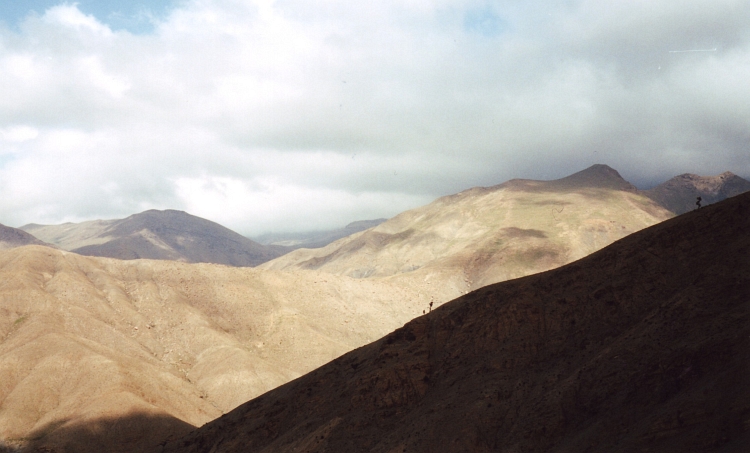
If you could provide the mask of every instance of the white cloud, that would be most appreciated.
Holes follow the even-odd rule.
[[[88,32],[107,37],[113,34],[107,26],[100,23],[94,16],[84,14],[79,10],[75,4],[62,4],[48,9],[42,18],[44,22],[53,26],[57,25],[73,29],[77,31]]]
[[[224,225],[231,225],[239,231],[251,236],[270,231],[282,224],[289,231],[305,231],[329,229],[333,226],[344,226],[353,218],[375,218],[392,215],[395,210],[400,211],[431,201],[427,197],[395,192],[363,192],[355,193],[339,189],[284,184],[271,179],[261,178],[249,182],[227,177],[200,177],[196,178],[180,178],[175,181],[178,197],[188,211],[196,215],[215,220]],[[246,219],[254,219],[249,224]]]
[[[261,233],[265,229],[333,228],[360,218],[388,216],[438,196],[515,177],[557,178],[597,162],[610,164],[636,183],[646,184],[687,171],[714,174],[727,170],[749,177],[750,69],[750,5],[740,0],[661,2],[544,2],[533,5],[475,0],[348,2],[334,0],[278,1],[190,0],[157,23],[150,36],[113,30],[69,4],[51,8],[42,16],[29,16],[16,33],[0,29],[0,222],[6,224],[120,217],[151,207],[185,209],[244,232]],[[672,54],[668,50],[714,46],[716,52]]]
[[[0,139],[5,142],[16,143],[20,143],[35,139],[38,136],[39,132],[36,128],[24,125],[18,125],[14,126],[11,126],[0,129]]]

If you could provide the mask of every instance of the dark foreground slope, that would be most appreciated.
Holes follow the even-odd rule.
[[[477,290],[409,323],[383,339],[349,353],[323,367],[247,403],[161,450],[169,452],[517,452],[748,451],[750,440],[750,194],[745,194],[645,229],[565,267]]]

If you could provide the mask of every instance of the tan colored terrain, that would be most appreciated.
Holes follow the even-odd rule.
[[[93,220],[79,223],[67,223],[56,225],[48,225],[30,224],[22,226],[21,229],[48,243],[54,244],[63,249],[68,251],[91,245],[96,245],[106,243],[114,238],[106,234],[107,229],[118,220]]]
[[[489,188],[476,188],[439,199],[429,205],[402,213],[376,227],[340,240],[320,249],[299,249],[262,265],[264,269],[310,269],[359,278],[394,276],[400,280],[428,281],[441,286],[445,301],[485,285],[551,269],[578,259],[636,231],[670,218],[673,214],[641,194],[614,170],[604,165],[596,165],[568,177],[553,181],[514,180]]]
[[[89,439],[94,421],[107,428],[120,451],[135,451],[155,439],[153,434],[178,434],[209,421],[240,404],[305,373],[350,350],[374,340],[404,324],[426,308],[429,293],[385,282],[354,279],[312,272],[286,273],[213,265],[144,260],[126,261],[88,257],[45,247],[28,246],[0,252],[0,441],[20,444],[31,441],[40,446],[67,445],[67,451],[104,451]],[[119,422],[124,416],[138,414],[138,422]],[[72,434],[76,426],[87,426],[86,430]]]
[[[678,217],[629,236],[588,257],[558,269],[486,287],[451,302],[367,346],[354,351],[290,383],[246,403],[229,414],[156,451],[229,453],[424,452],[661,452],[747,452],[750,441],[750,193]]]

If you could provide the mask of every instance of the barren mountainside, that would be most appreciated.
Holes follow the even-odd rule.
[[[745,194],[647,228],[562,268],[482,288],[418,318],[380,340],[349,353],[308,374],[247,403],[185,437],[154,451],[171,452],[407,452],[657,452],[742,452],[750,443],[750,196]]]
[[[170,210],[161,211],[150,210],[119,220],[101,220],[85,222],[78,224],[46,225],[29,224],[20,228],[39,238],[81,255],[98,256],[122,259],[153,259],[224,264],[234,266],[254,266],[286,253],[289,249],[278,246],[267,246],[259,244],[214,222],[191,215],[182,211]]]
[[[127,261],[83,256],[46,247],[26,246],[0,252],[0,443],[23,444],[31,441],[35,447],[63,452],[139,451],[170,434],[178,434],[216,418],[243,402],[291,380],[355,348],[381,337],[414,318],[429,303],[429,288],[399,286],[386,282],[353,279],[312,272],[284,273],[219,265],[143,260]],[[98,430],[108,433],[105,439],[95,437]]]
[[[397,279],[410,279],[433,282],[442,286],[446,300],[485,285],[551,269],[583,257],[629,234],[672,217],[672,213],[642,195],[613,169],[604,165],[596,165],[568,177],[552,181],[514,180],[489,188],[476,188],[441,198],[426,206],[404,212],[373,228],[337,241],[321,249],[298,249],[261,266],[265,269],[309,269],[360,278],[393,276]]]

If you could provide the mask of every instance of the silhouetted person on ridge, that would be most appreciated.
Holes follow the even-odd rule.
[[[701,203],[702,199],[699,195],[697,198],[696,205],[697,205],[697,209],[700,209],[701,207]]]

